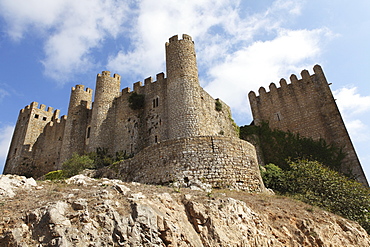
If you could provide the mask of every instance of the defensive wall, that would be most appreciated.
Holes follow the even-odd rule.
[[[168,184],[176,182],[181,186],[187,186],[192,184],[196,180],[206,183],[211,184],[213,188],[226,188],[244,190],[252,192],[261,192],[265,190],[261,177],[254,147],[253,145],[238,138],[234,138],[217,136],[199,136],[194,137],[174,139],[155,144],[144,149],[131,159],[125,160],[108,168],[104,168],[98,171],[97,176],[120,179],[124,181],[132,181],[151,184]]]
[[[301,79],[298,79],[296,75],[291,75],[289,85],[284,78],[280,80],[280,87],[276,87],[275,83],[271,83],[268,91],[262,86],[258,91],[259,97],[252,91],[248,94],[253,116],[254,124],[259,125],[262,121],[266,121],[272,129],[276,129],[298,133],[303,136],[312,138],[315,140],[322,138],[328,142],[342,148],[346,155],[341,168],[345,172],[351,172],[359,178],[357,179],[368,186],[366,178],[346,128],[323,71],[319,65],[315,65],[313,69],[315,74],[310,75],[306,69],[301,72]]]
[[[27,152],[8,155],[5,172],[38,177],[50,171],[60,169],[63,162],[71,157],[73,153],[84,154],[102,148],[114,156],[116,152],[122,152],[128,155],[135,155],[134,160],[148,161],[141,155],[149,153],[141,150],[153,150],[164,145],[159,143],[168,142],[182,138],[188,138],[202,136],[216,136],[234,138],[238,137],[238,129],[231,116],[231,109],[221,100],[212,98],[199,84],[194,43],[189,35],[183,35],[181,40],[177,35],[170,38],[165,45],[166,51],[166,69],[167,77],[162,73],[157,74],[155,80],[150,77],[146,78],[143,83],[139,81],[133,84],[133,90],[126,88],[120,90],[121,76],[105,71],[97,75],[94,102],[92,102],[93,90],[82,85],[72,87],[68,110],[68,117],[64,116],[60,119],[52,115],[52,108],[45,112],[45,105],[39,109],[34,106],[38,103],[33,103],[22,111],[34,110],[27,115],[21,115],[13,138],[11,150],[27,148]],[[136,95],[142,96],[143,104],[137,108],[130,107],[130,99]],[[140,165],[136,162],[131,169],[139,169]],[[170,146],[162,149],[162,152],[170,152]],[[16,136],[24,136],[28,137],[23,139]],[[150,165],[147,171],[151,170]]]

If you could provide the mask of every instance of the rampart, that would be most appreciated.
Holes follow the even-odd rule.
[[[280,80],[280,87],[276,87],[274,83],[270,83],[269,91],[262,87],[258,91],[259,97],[252,91],[248,94],[253,116],[254,124],[259,125],[262,121],[266,121],[272,129],[279,129],[285,131],[289,131],[317,140],[321,138],[325,139],[328,143],[332,143],[343,149],[347,156],[343,162],[341,169],[345,172],[351,172],[358,177],[358,180],[367,185],[367,181],[357,156],[334,98],[322,69],[319,65],[314,65],[314,74],[310,75],[306,69],[301,72],[302,79],[298,79],[296,75],[291,75],[290,79],[291,83],[289,85],[284,78]]]
[[[184,138],[170,140],[155,144],[142,150],[133,158],[123,161],[108,168],[104,168],[98,171],[98,176],[121,179],[125,181],[134,181],[142,183],[157,184],[168,184],[176,182],[180,185],[185,186],[191,185],[196,180],[206,183],[211,184],[213,188],[222,188],[239,189],[254,192],[261,192],[265,190],[261,177],[254,147],[252,144],[237,138],[232,138],[216,136],[200,136],[196,137]]]

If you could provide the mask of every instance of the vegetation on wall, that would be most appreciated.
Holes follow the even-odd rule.
[[[128,99],[129,103],[129,107],[134,110],[138,110],[143,108],[144,106],[145,100],[145,96],[143,94],[139,94],[135,92],[133,92],[129,97]]]
[[[113,155],[109,154],[108,149],[104,148],[97,148],[96,152],[92,152],[84,155],[79,155],[76,153],[73,154],[71,158],[66,161],[62,164],[62,169],[57,171],[50,172],[45,175],[45,179],[50,180],[58,180],[65,179],[71,177],[80,173],[86,169],[98,169],[129,158],[134,157],[131,155],[127,155],[124,151],[117,152]]]
[[[316,161],[299,160],[288,164],[288,169],[284,170],[277,166],[272,164],[266,165],[261,174],[266,186],[281,194],[293,197],[311,205],[319,207],[352,220],[356,221],[370,234],[370,190],[360,183],[332,170]]]
[[[216,99],[215,102],[215,110],[219,112],[222,111],[222,104],[219,99]]]
[[[286,132],[279,130],[274,130],[270,129],[268,123],[263,123],[259,126],[253,125],[240,127],[240,138],[251,142],[259,146],[261,150],[263,158],[265,164],[271,163],[276,165],[285,170],[289,169],[289,160],[304,159],[314,161],[318,161],[323,164],[334,170],[339,171],[342,161],[345,156],[341,148],[340,148],[328,143],[323,139],[316,141],[311,138],[302,137],[298,134],[294,134],[290,132]]]

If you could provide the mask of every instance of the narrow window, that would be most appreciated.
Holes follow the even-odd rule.
[[[156,103],[154,98],[153,100],[153,108],[157,107],[156,106]]]
[[[155,143],[158,143],[158,138],[156,134],[155,139]]]
[[[281,121],[281,117],[279,113],[274,114],[276,115],[276,117],[277,121]]]
[[[87,132],[87,138],[90,138],[91,127],[88,127]]]
[[[158,107],[159,103],[159,98],[157,96],[156,101],[156,107]]]

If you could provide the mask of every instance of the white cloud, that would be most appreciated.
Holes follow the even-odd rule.
[[[209,75],[213,78],[205,88],[212,94],[225,100],[230,106],[239,111],[247,110],[247,95],[250,90],[257,91],[260,86],[267,86],[272,82],[278,83],[281,76],[289,76],[291,72],[298,73],[304,68],[311,67],[319,55],[321,51],[318,44],[323,43],[323,38],[331,33],[325,29],[317,29],[315,30],[280,30],[276,38],[263,42],[262,41],[256,42],[229,55],[223,62],[209,70]]]
[[[0,101],[5,97],[10,95],[9,92],[1,88],[0,89]]]
[[[333,92],[334,95],[337,100],[337,104],[340,110],[344,115],[349,116],[358,115],[370,110],[370,96],[362,96],[356,91],[358,91],[357,87],[343,87]]]
[[[333,96],[337,99],[336,102],[339,109],[346,125],[346,127],[352,138],[358,142],[362,142],[370,140],[370,127],[364,123],[366,120],[367,114],[363,114],[370,111],[370,96],[363,96],[358,93],[357,87],[344,87],[337,90],[333,91]]]
[[[116,37],[119,33],[123,32],[122,23],[127,19],[128,5],[115,0],[56,0],[52,1],[34,0],[0,0],[1,15],[5,18],[8,25],[7,31],[10,37],[16,40],[20,41],[27,32],[36,32],[46,39],[44,46],[45,57],[42,61],[45,68],[45,73],[52,78],[63,81],[77,71],[85,71],[95,62],[90,55],[92,49],[100,46],[106,37]]]

